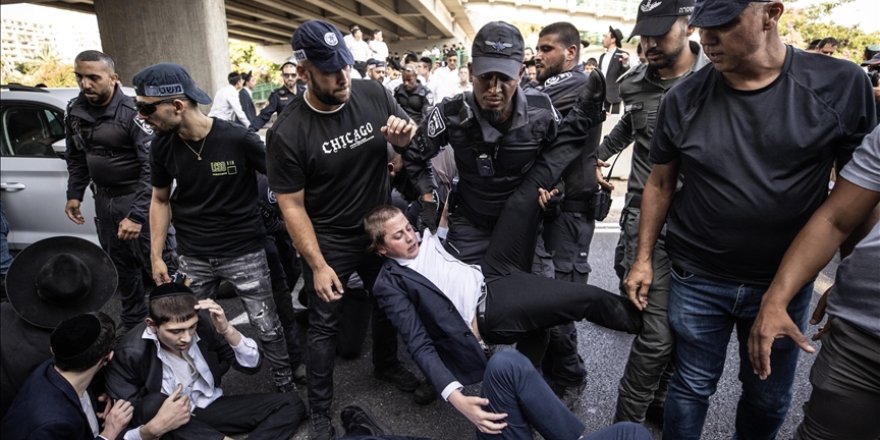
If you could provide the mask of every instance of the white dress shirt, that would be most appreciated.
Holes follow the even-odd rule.
[[[216,94],[213,100],[213,104],[208,116],[234,122],[238,121],[246,127],[250,127],[250,122],[242,108],[239,96],[239,92],[233,85],[227,85],[220,89]]]

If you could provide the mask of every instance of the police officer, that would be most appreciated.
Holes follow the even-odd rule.
[[[70,220],[77,224],[85,223],[80,209],[85,190],[91,180],[95,185],[96,223],[99,240],[103,248],[111,257],[119,276],[118,292],[122,302],[122,328],[131,328],[143,321],[147,313],[144,297],[143,271],[150,273],[150,244],[148,214],[151,196],[149,149],[153,136],[152,130],[142,124],[137,117],[133,99],[122,92],[113,60],[104,53],[90,50],[78,54],[75,59],[75,74],[81,93],[68,104],[66,119],[67,163],[69,175],[65,212]],[[172,228],[165,243],[163,258],[171,271],[177,271],[176,244]]]
[[[460,182],[450,201],[449,231],[446,244],[448,250],[464,262],[478,264],[487,247],[495,222],[508,197],[517,187],[526,173],[538,160],[542,149],[551,147],[556,141],[561,117],[545,94],[532,90],[523,91],[518,84],[523,71],[523,38],[516,28],[506,22],[491,22],[483,27],[475,38],[472,49],[473,92],[467,92],[446,100],[431,111],[421,125],[420,133],[411,149],[405,153],[407,171],[417,180],[424,203],[431,203],[433,186],[431,167],[413,157],[418,154],[429,157],[446,145],[451,145]],[[592,99],[581,103],[589,116],[598,120]],[[605,85],[600,76],[590,77],[592,91],[596,91]]]
[[[418,82],[417,75],[414,65],[408,65],[403,69],[402,76],[402,82],[394,91],[394,98],[407,114],[415,123],[420,124],[431,105],[433,98],[431,91],[425,86]]]
[[[601,125],[591,128],[580,157],[571,163],[563,175],[563,184],[559,186],[562,201],[545,215],[543,237],[544,248],[552,262],[551,276],[557,279],[587,284],[590,271],[588,256],[595,225],[593,200],[598,188],[595,171],[596,151],[601,135]],[[589,78],[578,63],[581,42],[578,30],[569,22],[556,22],[545,27],[540,31],[535,58],[537,73],[538,90],[546,93],[563,116],[568,114],[581,90],[585,87]],[[586,385],[586,372],[582,358],[577,353],[577,332],[573,322],[549,329],[550,337],[543,366],[544,375],[551,387],[571,409]]]
[[[257,116],[255,122],[250,126],[255,130],[261,129],[271,118],[273,114],[281,112],[294,97],[302,93],[305,87],[304,85],[297,81],[296,61],[292,59],[288,59],[281,65],[281,74],[283,85],[272,92],[269,97],[266,105]]]
[[[669,88],[708,63],[708,59],[703,55],[699,44],[688,41],[693,29],[687,27],[687,18],[693,10],[694,0],[678,0],[661,4],[655,8],[639,8],[633,35],[640,35],[640,44],[647,58],[647,63],[640,64],[622,76],[619,82],[621,96],[626,107],[623,116],[599,147],[598,158],[605,161],[634,141],[631,167],[624,209],[621,215],[621,232],[613,265],[622,281],[633,263],[638,242],[638,232],[642,194],[653,164],[649,160],[649,150],[661,100]],[[644,329],[632,342],[630,357],[620,382],[615,421],[643,422],[646,418],[661,424],[673,350],[673,336],[667,321],[667,303],[670,279],[669,261],[666,253],[664,228],[653,251],[653,279],[648,296],[649,300],[643,314]]]

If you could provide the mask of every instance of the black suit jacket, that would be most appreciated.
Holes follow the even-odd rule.
[[[146,323],[141,323],[129,331],[118,343],[114,351],[114,357],[107,371],[106,384],[108,394],[114,399],[125,399],[137,408],[141,399],[148,394],[161,393],[163,364],[157,355],[157,349],[155,341],[142,338]],[[200,339],[197,345],[213,376],[215,387],[220,387],[222,377],[231,366],[238,370],[248,374],[259,372],[260,364],[253,368],[244,367],[237,363],[234,352],[223,337],[215,332],[208,313],[200,312],[196,331]],[[133,420],[133,424],[147,422]]]
[[[257,115],[255,105],[253,101],[249,92],[243,87],[239,92],[239,100],[244,112],[248,119],[251,125],[255,124],[257,120]]]
[[[486,363],[485,354],[469,326],[463,320],[451,301],[429,280],[411,269],[399,265],[396,261],[386,258],[372,290],[381,308],[394,325],[405,342],[410,354],[437,392],[442,392],[447,385],[456,380],[465,385],[482,381]]]
[[[54,364],[51,359],[41,363],[24,384],[2,422],[3,439],[15,439],[52,440],[56,439],[87,440],[98,439],[93,434],[75,391],[71,384],[52,368]],[[92,400],[93,408],[96,403]]]
[[[615,48],[614,52],[607,52],[601,55],[599,61],[600,68],[605,57],[610,56],[612,57],[609,64],[607,74],[605,75],[606,83],[606,101],[610,103],[616,103],[621,102],[618,79],[627,70],[623,65],[618,54],[625,53],[619,48]]]

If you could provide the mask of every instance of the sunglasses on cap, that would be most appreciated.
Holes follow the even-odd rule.
[[[148,102],[138,101],[135,103],[135,107],[138,113],[143,116],[148,116],[156,112],[159,105],[172,102],[175,100],[182,99],[179,97],[172,97],[149,103]]]

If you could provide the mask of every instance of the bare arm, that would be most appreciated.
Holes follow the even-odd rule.
[[[679,161],[675,160],[668,163],[654,165],[645,186],[641,207],[638,244],[635,260],[625,281],[628,297],[640,311],[647,307],[647,294],[652,281],[653,273],[652,262],[653,250],[666,219],[667,213],[674,193],[678,175]]]
[[[343,286],[333,269],[328,265],[321,252],[311,220],[304,205],[304,189],[293,193],[276,193],[277,200],[287,229],[297,249],[311,269],[314,275],[314,288],[319,297],[328,302],[340,299],[343,292]]]
[[[150,207],[149,211],[150,231],[150,255],[154,282],[158,285],[171,281],[166,264],[163,259],[163,249],[171,219],[170,198],[171,186],[166,187],[153,187]]]
[[[752,328],[748,345],[750,358],[755,373],[765,380],[771,373],[770,358],[772,343],[775,338],[783,336],[791,337],[805,351],[812,353],[814,349],[791,319],[786,310],[791,300],[833,257],[837,250],[858,227],[860,233],[866,233],[871,227],[861,228],[859,226],[876,220],[876,215],[871,216],[872,211],[877,212],[877,206],[880,201],[880,193],[860,187],[840,177],[830,196],[817,210],[786,251],[777,273],[763,297],[760,311]]]

